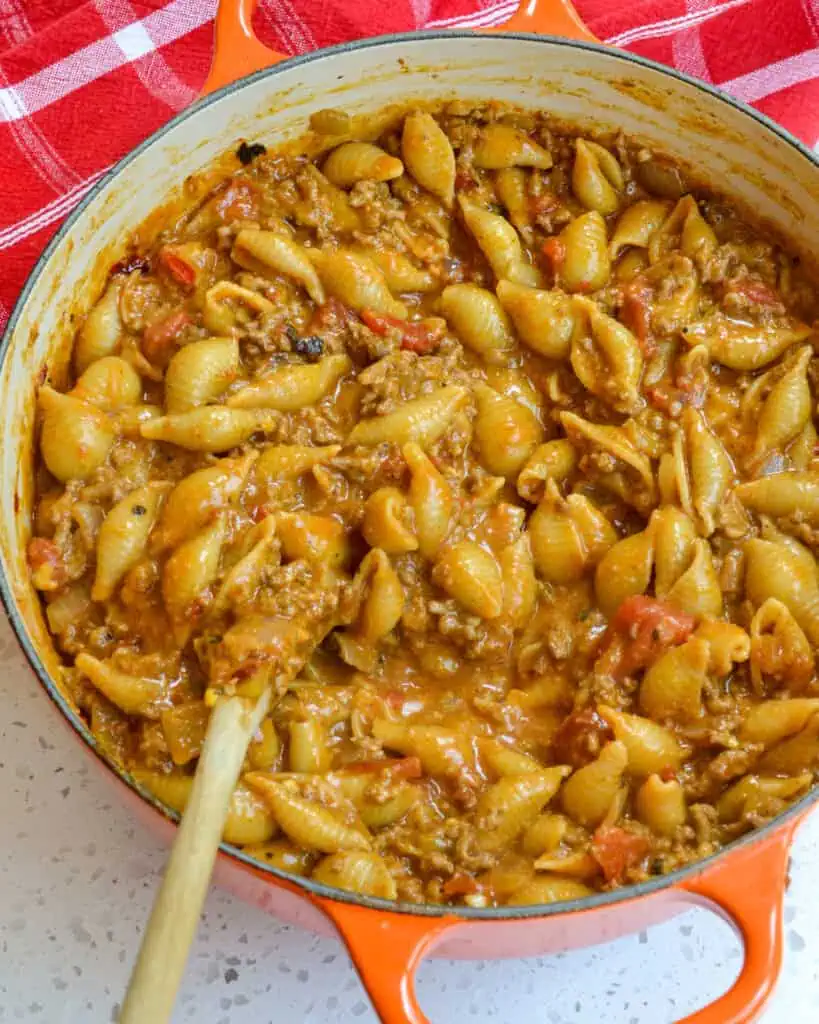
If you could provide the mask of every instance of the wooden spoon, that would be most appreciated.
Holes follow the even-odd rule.
[[[272,689],[269,685],[255,702],[235,696],[220,699],[214,707],[189,798],[148,923],[119,1018],[121,1024],[160,1024],[169,1021],[209,884],[230,803],[249,744],[270,707]]]

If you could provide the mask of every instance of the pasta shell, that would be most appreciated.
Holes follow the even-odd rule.
[[[708,643],[710,650],[709,673],[720,678],[728,676],[736,665],[748,661],[751,649],[750,639],[745,630],[733,623],[707,619],[698,626],[695,635]]]
[[[596,760],[574,772],[564,784],[561,793],[562,804],[565,811],[574,821],[586,828],[594,828],[602,822],[617,797],[624,773],[628,765],[628,752],[624,744],[618,741],[611,741],[604,746]]]
[[[422,397],[411,400],[395,411],[381,416],[359,421],[348,436],[347,445],[374,446],[383,443],[404,444],[415,443],[423,449],[432,445],[448,429],[458,412],[467,402],[469,394],[466,388],[455,385],[448,385]]]
[[[445,288],[439,301],[440,311],[463,344],[489,362],[504,362],[507,354],[515,345],[510,321],[497,299],[492,293],[473,284],[455,284]]]
[[[540,275],[536,268],[527,262],[519,237],[514,227],[502,216],[491,212],[461,196],[458,200],[466,226],[475,239],[497,279],[505,279],[517,284],[535,287],[541,282]]]
[[[406,755],[417,756],[420,760],[425,774],[436,778],[453,779],[464,785],[475,787],[478,783],[478,778],[471,760],[467,758],[467,752],[471,753],[468,744],[453,730],[434,725],[409,725],[405,722],[396,722],[376,718],[372,727],[373,736],[387,748]]]
[[[324,304],[326,297],[317,273],[304,248],[288,238],[271,231],[253,230],[243,229],[237,234],[230,257],[240,265],[254,271],[262,270],[264,272],[274,271],[292,279],[303,287],[312,301],[318,305]]]
[[[513,543],[505,547],[501,552],[498,559],[503,580],[503,616],[510,621],[514,628],[521,628],[527,624],[534,610],[537,597],[537,589],[532,552],[528,534],[524,533]]]
[[[813,715],[819,712],[819,698],[792,698],[781,700],[767,700],[755,705],[748,710],[744,717],[739,730],[740,738],[745,742],[762,744],[767,747],[801,731]]]
[[[206,404],[220,395],[239,373],[239,348],[236,338],[211,338],[191,343],[180,348],[171,359],[165,375],[165,403],[167,411],[172,414],[186,412]]]
[[[392,900],[397,896],[396,884],[383,859],[375,853],[367,852],[349,851],[330,855],[323,859],[312,872],[312,879],[326,885],[367,896]]]
[[[664,597],[691,563],[696,533],[694,524],[686,513],[670,505],[656,510],[652,516],[654,527],[655,551],[655,592],[658,597]]]
[[[529,197],[527,190],[527,174],[523,169],[515,167],[499,170],[495,176],[495,190],[498,198],[506,209],[512,223],[518,231],[524,231],[529,228],[531,219]]]
[[[247,385],[228,398],[227,404],[230,408],[245,409],[272,409],[283,412],[295,411],[315,405],[333,390],[344,375],[350,371],[352,364],[347,355],[330,355],[313,365],[286,364],[279,367],[255,382]]]
[[[768,778],[755,775],[747,775],[721,795],[716,805],[720,823],[726,823],[739,820],[750,813],[775,813],[784,808],[784,802],[807,790],[813,781],[812,773],[805,772],[793,778]]]
[[[723,600],[718,578],[713,562],[710,545],[707,541],[701,539],[694,542],[692,559],[689,566],[671,587],[667,594],[668,602],[698,619],[709,618],[717,618],[722,614]]]
[[[601,705],[597,711],[611,726],[617,740],[625,745],[628,755],[628,767],[630,772],[639,776],[644,776],[670,769],[675,770],[679,768],[683,760],[684,752],[676,738],[670,730],[649,718],[623,712]]]
[[[503,580],[500,567],[491,553],[473,541],[462,541],[446,549],[441,555],[433,568],[432,577],[435,583],[458,601],[471,613],[485,619],[497,618],[503,611]]]
[[[531,517],[528,528],[535,564],[541,578],[551,583],[564,584],[574,582],[582,578],[586,568],[587,554],[579,528],[568,514],[556,490],[547,488],[546,494]]]
[[[660,200],[639,200],[626,208],[618,219],[609,248],[611,259],[615,260],[624,248],[631,247],[647,248],[652,235],[657,231],[666,219],[670,203]]]
[[[711,314],[701,321],[687,326],[682,337],[690,346],[705,345],[712,359],[727,367],[739,371],[751,371],[760,369],[770,364],[794,344],[805,340],[811,333],[811,328],[791,318],[786,318],[757,325],[730,318],[719,312]]]
[[[550,479],[560,484],[573,473],[578,464],[578,454],[570,440],[563,439],[547,442],[536,449],[521,470],[517,480],[517,489],[520,496],[528,502],[537,502],[542,499],[546,484]]]
[[[385,551],[373,548],[365,557],[356,575],[356,583],[366,589],[357,624],[355,629],[366,642],[373,643],[391,632],[399,622],[404,609],[404,589]]]
[[[663,781],[658,774],[652,774],[645,781],[635,795],[635,810],[638,818],[658,835],[672,837],[677,829],[684,824],[687,818],[687,807],[683,786],[675,779]]]
[[[219,336],[229,336],[234,328],[250,320],[275,313],[275,306],[271,301],[259,293],[243,287],[232,281],[223,280],[212,286],[205,294],[203,306],[203,321],[206,328],[213,334]]]
[[[151,483],[130,493],[113,507],[104,520],[98,535],[97,543],[95,579],[91,594],[93,601],[108,601],[123,577],[146,553],[150,533],[158,519],[162,501],[173,485],[162,483]]]
[[[155,550],[159,551],[176,545],[209,523],[217,513],[237,500],[258,454],[254,451],[238,459],[224,459],[184,477],[171,492],[164,504],[154,543]]]
[[[369,850],[371,842],[364,832],[345,824],[338,815],[328,808],[299,797],[283,784],[274,781],[261,773],[251,773],[244,776],[244,780],[250,788],[261,795],[272,811],[278,825],[297,846],[325,853],[335,853],[347,850]]]
[[[569,354],[575,319],[570,300],[564,293],[557,290],[549,291],[529,287],[509,280],[501,279],[497,285],[497,296],[502,306],[511,319],[522,341],[535,352],[552,359],[563,359]]]
[[[417,182],[449,207],[454,203],[455,156],[448,138],[433,117],[425,111],[415,111],[406,116],[402,135],[401,148],[403,160],[408,172]]]
[[[571,345],[570,358],[573,370],[585,388],[608,402],[616,411],[632,414],[640,410],[645,403],[639,391],[643,368],[643,357],[638,341],[630,331],[616,320],[602,313],[597,304],[586,299],[576,298],[572,304],[576,316]]]
[[[701,518],[706,536],[710,536],[716,526],[716,514],[735,476],[735,471],[731,460],[722,443],[708,426],[700,412],[690,408],[685,410],[682,421],[686,439],[693,506]]]
[[[405,170],[402,161],[391,156],[378,146],[365,142],[346,142],[332,150],[325,161],[322,170],[324,174],[331,183],[342,188],[348,188],[360,181],[369,180],[380,182],[389,181],[401,176]]]
[[[256,432],[271,428],[275,422],[275,413],[263,410],[249,410],[210,406],[148,420],[140,426],[140,433],[144,439],[168,442],[193,451],[219,453],[240,445]]]
[[[282,445],[268,447],[261,453],[257,464],[256,479],[260,482],[272,482],[289,479],[295,479],[309,471],[315,466],[323,465],[331,461],[341,450],[341,445],[318,446]]]
[[[401,253],[380,249],[367,249],[365,255],[371,259],[384,276],[389,289],[394,293],[428,292],[437,290],[439,286],[438,280],[427,270],[417,266]]]
[[[403,320],[407,318],[407,307],[391,294],[384,275],[372,259],[363,253],[340,249],[333,251],[310,249],[310,258],[316,264],[319,277],[327,293],[357,312],[368,310]]]
[[[70,393],[72,397],[107,410],[136,405],[142,400],[143,386],[139,374],[126,360],[116,356],[106,356],[92,362],[81,376]]]
[[[484,127],[481,131],[474,150],[473,162],[475,167],[492,170],[514,167],[532,167],[546,170],[552,167],[553,161],[550,153],[519,129],[503,122],[495,122]]]
[[[618,194],[624,186],[623,175],[616,158],[603,147],[596,143],[578,138],[576,144],[575,158],[572,171],[572,189],[575,195],[587,209],[596,211],[604,215],[609,215],[617,210],[620,202]]]
[[[418,541],[407,523],[408,503],[402,492],[395,487],[381,487],[367,499],[364,508],[364,516],[361,528],[364,538],[371,547],[380,548],[388,554],[400,554],[419,549]]]
[[[543,439],[543,429],[533,413],[520,402],[498,393],[486,385],[478,383],[473,388],[477,402],[477,416],[474,423],[474,436],[478,446],[478,455],[481,462],[490,473],[510,479],[515,478],[523,465]]]
[[[475,824],[479,834],[478,839],[481,848],[489,852],[498,852],[514,841],[527,826],[531,825],[537,816],[557,792],[564,778],[570,774],[571,769],[563,765],[528,773],[505,776],[488,788],[479,799],[475,812]]]
[[[163,678],[151,678],[131,675],[118,670],[109,662],[102,661],[82,651],[75,657],[75,667],[110,701],[127,714],[156,719],[167,699],[165,682]]]
[[[671,249],[679,249],[682,254],[689,258],[707,259],[717,249],[718,241],[713,230],[704,219],[692,195],[686,195],[679,200],[662,225],[652,236],[649,247],[649,257],[652,264],[658,264]]]
[[[754,450],[754,455],[758,457],[771,450],[784,448],[801,432],[811,416],[812,398],[807,376],[807,370],[813,355],[813,348],[807,345],[797,353],[790,367],[772,388],[759,413]]]
[[[599,607],[607,617],[611,618],[626,598],[645,593],[649,588],[654,556],[654,526],[650,524],[645,530],[625,538],[612,546],[604,555],[598,565],[595,576],[595,591]]]
[[[812,572],[800,557],[783,544],[759,539],[753,539],[745,544],[746,565],[745,590],[749,599],[757,608],[773,597],[789,610],[812,644],[819,644],[819,589],[815,568]]]
[[[565,254],[558,276],[560,284],[566,291],[587,293],[597,291],[608,282],[611,272],[611,265],[605,221],[598,211],[591,211],[574,219],[564,228],[559,237]]]
[[[791,517],[798,513],[811,523],[819,522],[819,474],[808,471],[794,471],[774,474],[741,484],[734,489],[734,493],[745,506],[758,513],[776,518]]]
[[[293,560],[303,559],[321,563],[333,569],[343,568],[350,559],[350,546],[346,528],[343,522],[333,516],[314,514],[303,512],[279,513],[276,517],[276,531],[283,555],[286,559]]]
[[[92,405],[44,386],[38,392],[38,404],[42,419],[40,450],[47,469],[62,483],[72,479],[85,479],[105,461],[115,439],[113,428],[103,412]]]
[[[123,327],[119,310],[119,299],[122,287],[122,278],[115,278],[108,286],[100,299],[88,314],[76,340],[73,356],[74,368],[77,375],[81,375],[96,360],[118,353],[121,347],[123,332]]]
[[[162,593],[164,603],[169,615],[175,638],[180,645],[184,645],[195,628],[202,611],[209,598],[207,590],[215,579],[218,572],[221,551],[226,535],[225,515],[220,515],[212,526],[179,546],[166,561],[162,576]]]
[[[706,680],[710,657],[709,643],[698,637],[693,637],[685,643],[666,652],[645,673],[639,692],[639,705],[642,712],[652,719],[672,719],[692,722],[702,715],[702,688]]]
[[[418,546],[423,559],[434,560],[449,531],[453,510],[453,499],[451,490],[447,482],[418,444],[405,444],[402,451],[410,472],[409,501],[413,510]]]
[[[542,876],[527,883],[515,891],[507,901],[507,906],[524,906],[580,900],[592,894],[592,890],[584,884],[574,879],[557,876]]]
[[[778,686],[786,685],[797,690],[811,680],[814,673],[814,656],[807,638],[787,606],[775,598],[768,598],[757,610],[751,622],[750,635],[750,670],[752,682],[757,693],[763,693],[767,680]]]

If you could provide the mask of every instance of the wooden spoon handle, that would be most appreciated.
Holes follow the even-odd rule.
[[[238,697],[223,699],[214,708],[190,795],[148,923],[119,1018],[121,1024],[162,1024],[170,1019],[177,992],[208,888],[230,802],[249,743],[269,708],[271,696],[269,687],[253,706]]]

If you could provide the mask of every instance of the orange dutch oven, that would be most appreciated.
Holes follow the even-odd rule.
[[[818,158],[780,127],[719,91],[647,60],[602,46],[588,32],[567,0],[525,0],[510,21],[490,35],[467,31],[412,33],[362,41],[288,59],[262,46],[250,27],[255,0],[223,0],[217,17],[215,57],[203,98],[123,159],[77,208],[41,257],[16,306],[0,350],[0,479],[0,591],[15,632],[39,680],[83,745],[120,780],[120,797],[169,834],[174,816],[107,758],[60,686],[60,662],[44,624],[38,597],[31,586],[25,555],[31,522],[35,387],[43,369],[64,366],[77,317],[83,315],[111,263],[120,256],[129,232],[192,176],[243,138],[277,140],[299,137],[311,112],[334,105],[354,112],[373,111],[396,101],[450,97],[503,100],[545,110],[573,126],[619,131],[690,166],[696,178],[713,183],[788,239],[794,251],[810,261],[819,222],[819,165]],[[710,908],[737,928],[745,948],[744,966],[734,986],[711,1005],[686,1018],[687,1024],[744,1024],[757,1019],[776,982],[782,958],[782,909],[791,836],[817,795],[810,794],[766,827],[742,837],[705,861],[643,884],[556,905],[481,909],[404,905],[341,891],[256,863],[236,848],[223,844],[216,871],[217,881],[287,921],[342,938],[384,1024],[422,1024],[425,1020],[414,995],[413,976],[422,957],[490,958],[538,955],[605,942],[669,918],[694,904]]]

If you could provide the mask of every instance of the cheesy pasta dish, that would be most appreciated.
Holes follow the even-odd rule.
[[[365,118],[321,110],[302,139],[274,150],[244,141],[205,197],[137,234],[75,336],[70,377],[39,386],[38,502],[28,561],[63,662],[66,687],[105,752],[169,808],[183,810],[213,707],[224,697],[273,691],[272,707],[250,745],[223,837],[266,864],[334,886],[385,899],[480,906],[554,903],[671,872],[772,818],[811,787],[819,760],[819,698],[814,655],[819,639],[819,451],[814,423],[817,292],[800,264],[715,192],[694,188],[675,164],[623,138],[586,138],[551,125],[546,117],[499,104],[452,102]]]

